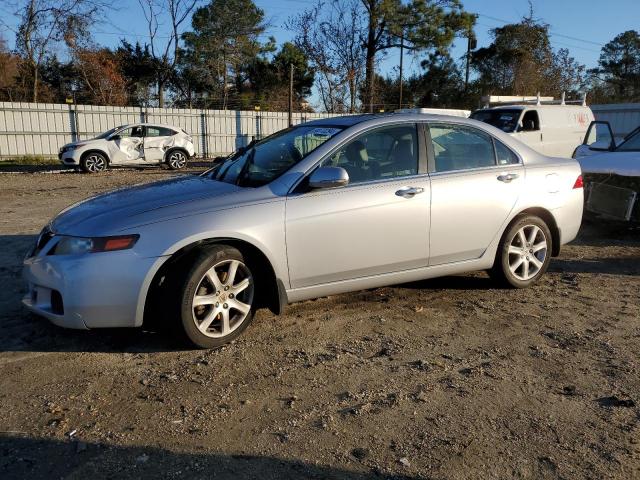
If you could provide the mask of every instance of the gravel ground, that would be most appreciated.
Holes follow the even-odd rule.
[[[215,351],[191,351],[171,338],[139,330],[79,332],[59,329],[21,309],[21,259],[44,223],[64,206],[98,192],[173,175],[163,170],[119,171],[98,174],[0,174],[0,337],[0,478],[310,478],[507,479],[640,478],[640,236],[637,232],[585,227],[577,240],[565,248],[541,282],[529,290],[497,290],[483,272],[347,294],[291,305],[279,318],[263,310],[237,342]]]

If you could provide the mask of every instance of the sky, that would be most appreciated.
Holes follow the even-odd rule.
[[[601,47],[619,33],[632,29],[640,30],[640,0],[533,0],[534,17],[550,25],[552,44],[555,49],[567,48],[574,57],[589,68],[596,67]],[[114,0],[115,9],[107,13],[105,21],[97,23],[93,29],[94,39],[100,44],[113,47],[117,45],[122,37],[132,42],[146,40],[146,25],[137,0]],[[479,48],[491,44],[490,29],[512,22],[516,22],[529,13],[529,4],[527,0],[462,0],[465,10],[479,15],[475,29]],[[279,44],[291,39],[295,35],[283,26],[288,18],[315,5],[315,0],[254,0],[257,5],[265,11],[265,16],[270,26],[264,37],[274,36]],[[15,28],[18,20],[10,16],[9,0],[0,0],[0,15],[5,24],[2,34],[12,47],[15,34],[5,26]],[[379,64],[379,70],[384,74],[396,75],[400,52],[391,50]],[[407,74],[418,71],[421,59],[420,55],[414,56],[405,54],[405,63]],[[456,59],[463,56],[466,48],[466,38],[455,41],[451,54]]]

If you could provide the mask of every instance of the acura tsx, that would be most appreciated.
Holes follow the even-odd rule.
[[[545,157],[492,126],[465,118],[413,113],[388,114],[351,116],[317,120],[283,130],[241,149],[199,176],[189,175],[103,194],[68,207],[46,225],[24,262],[24,274],[29,290],[22,301],[29,309],[60,326],[83,329],[106,327],[138,327],[156,322],[175,327],[198,347],[212,348],[233,340],[248,326],[257,308],[267,307],[277,314],[289,303],[316,297],[484,269],[501,284],[521,289],[538,281],[561,246],[576,237],[582,219],[583,197],[581,170],[575,159]]]

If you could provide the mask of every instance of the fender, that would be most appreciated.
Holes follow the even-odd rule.
[[[202,232],[204,233],[195,234],[180,240],[165,250],[156,260],[146,274],[139,291],[137,302],[134,326],[138,327],[143,324],[144,314],[144,308],[151,283],[161,267],[177,253],[190,247],[195,247],[200,244],[206,242],[240,241],[248,244],[259,251],[266,259],[271,266],[275,274],[277,284],[279,309],[281,311],[288,302],[285,285],[289,282],[288,276],[288,272],[283,272],[278,268],[278,264],[273,259],[273,255],[267,247],[255,238],[235,232],[217,232],[213,235],[212,232]]]

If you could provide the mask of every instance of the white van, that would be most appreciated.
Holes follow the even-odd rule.
[[[551,104],[543,102],[553,102],[553,99],[538,97],[488,97],[488,100],[500,99],[500,103],[506,103],[510,98],[513,104],[496,106],[477,110],[469,117],[493,125],[515,137],[535,150],[548,156],[563,157],[570,158],[577,146],[582,143],[589,126],[594,119],[593,112],[584,102],[580,105],[568,105],[562,99],[561,103]],[[525,103],[533,99],[534,103]],[[524,103],[515,104],[518,100]]]

